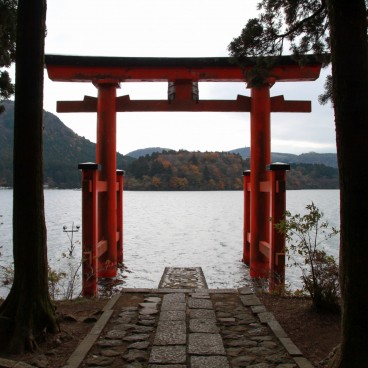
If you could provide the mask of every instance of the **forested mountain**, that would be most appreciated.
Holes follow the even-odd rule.
[[[84,138],[79,136],[66,126],[54,115],[48,112],[44,112],[44,180],[46,184],[52,187],[65,188],[75,188],[81,186],[81,175],[77,167],[80,162],[95,162],[95,144]],[[5,110],[0,116],[0,186],[12,186],[13,182],[12,174],[13,156],[14,102],[10,101],[2,101]],[[126,169],[129,164],[133,159],[129,157],[117,154],[118,169]]]
[[[291,169],[288,171],[286,176],[287,180],[287,189],[338,189],[339,187],[338,169],[333,167],[328,166],[321,164],[314,164],[296,163],[291,165]]]
[[[238,190],[243,189],[243,183],[242,172],[249,169],[250,165],[249,159],[243,160],[240,155],[226,152],[190,152],[182,150],[178,151],[165,151],[141,157],[131,163],[127,171],[124,187],[128,190]],[[338,177],[338,169],[319,164],[292,164],[291,169],[287,174],[287,189],[335,189],[339,188]]]
[[[318,153],[314,152],[304,153],[299,155],[287,153],[272,152],[271,154],[272,162],[280,162],[292,164],[320,164],[332,167],[337,168],[337,155],[334,153]],[[244,148],[240,148],[229,151],[231,153],[240,154],[244,160],[245,159],[250,157],[250,150],[249,146]]]
[[[239,155],[222,152],[190,152],[183,150],[177,151],[166,151],[140,157],[132,163],[127,171],[127,175],[125,181],[125,188],[133,190],[233,190],[242,189],[242,173],[244,166],[244,162]]]
[[[242,171],[249,169],[249,158],[243,159],[240,154],[228,152],[195,152],[166,150],[157,146],[132,152],[137,158],[117,154],[117,168],[126,170],[125,189],[130,190],[239,190],[243,188]],[[59,118],[48,112],[44,112],[44,174],[45,182],[49,187],[66,188],[79,188],[81,184],[81,174],[77,168],[78,163],[84,162],[95,161],[95,144],[76,134],[62,123]],[[338,188],[338,169],[320,164],[318,160],[314,164],[298,163],[293,163],[287,175],[287,189],[333,189]],[[0,186],[12,186],[13,126],[14,103],[10,101],[4,101],[5,112],[0,115]],[[311,157],[312,153],[303,155],[277,154],[273,155],[273,161],[296,162],[295,160],[286,160],[284,156],[297,157]],[[317,159],[325,155],[313,154]],[[285,155],[281,157],[275,155]]]
[[[151,155],[153,153],[161,153],[162,151],[166,151],[170,150],[169,148],[153,147],[148,147],[150,148],[138,149],[131,152],[127,153],[127,156],[138,159],[139,157],[143,157],[147,155]]]

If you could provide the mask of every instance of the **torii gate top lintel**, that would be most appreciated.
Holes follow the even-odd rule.
[[[155,82],[183,80],[190,80],[194,82],[209,82],[213,81],[224,82],[246,82],[246,73],[256,65],[254,59],[249,59],[242,69],[228,57],[202,57],[196,58],[170,57],[111,57],[52,55],[45,55],[45,62],[48,73],[50,79],[56,81],[85,82],[107,79],[124,82],[141,82],[148,81]],[[271,71],[272,76],[278,81],[312,81],[319,77],[321,65],[313,55],[306,57],[305,65],[301,66],[290,56],[280,56]]]

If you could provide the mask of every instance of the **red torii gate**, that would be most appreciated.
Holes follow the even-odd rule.
[[[122,173],[116,174],[116,112],[170,111],[217,112],[251,112],[251,174],[244,171],[244,242],[243,261],[249,265],[251,277],[271,277],[270,285],[284,282],[284,239],[274,232],[273,224],[280,220],[285,208],[285,171],[289,166],[271,164],[270,112],[311,112],[311,101],[285,101],[283,96],[270,97],[270,88],[275,82],[292,81],[313,81],[319,77],[321,64],[311,56],[301,66],[289,56],[278,57],[262,86],[251,86],[251,97],[238,95],[237,100],[198,100],[198,82],[249,82],[247,78],[248,72],[255,67],[255,61],[250,59],[242,68],[232,63],[230,58],[151,58],[129,57],[101,57],[46,55],[45,60],[49,78],[54,81],[93,83],[98,90],[98,98],[85,96],[83,101],[58,101],[57,112],[97,112],[96,164],[79,166],[83,171],[83,291],[84,295],[97,295],[97,277],[115,277],[117,263],[122,261]],[[122,82],[148,82],[169,82],[169,95],[167,100],[130,100],[129,95],[117,97],[116,90]],[[96,172],[100,165],[102,171]],[[104,258],[98,259],[105,252]]]

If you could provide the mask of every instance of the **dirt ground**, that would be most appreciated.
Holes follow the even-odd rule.
[[[340,342],[340,315],[335,313],[318,313],[311,308],[311,302],[308,298],[294,297],[283,297],[267,294],[259,294],[258,296],[269,311],[273,313],[278,321],[292,340],[302,352],[306,358],[310,360],[316,367],[320,368],[324,367],[323,361]]]
[[[60,332],[54,335],[48,335],[42,338],[39,342],[39,351],[16,356],[3,353],[0,353],[1,358],[20,361],[36,366],[44,361],[46,357],[48,363],[47,367],[59,368],[63,366],[69,357],[86,335],[91,329],[94,323],[102,313],[102,309],[108,300],[100,299],[86,299],[82,298],[71,301],[55,301],[57,314],[60,325]]]
[[[310,300],[303,298],[282,297],[266,294],[259,294],[260,298],[268,310],[273,313],[288,335],[310,361],[318,368],[323,367],[321,363],[339,342],[340,331],[339,316],[335,314],[319,314],[312,311]],[[49,367],[57,368],[62,367],[75,349],[92,327],[94,321],[99,318],[103,307],[107,301],[103,299],[80,299],[72,301],[56,302],[58,315],[60,322],[61,332],[53,336],[48,336],[39,344],[40,352],[14,356],[0,353],[0,357],[25,362],[31,364],[47,359]],[[133,301],[125,300],[124,304],[129,305]]]

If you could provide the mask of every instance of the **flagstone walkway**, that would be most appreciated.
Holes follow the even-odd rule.
[[[65,368],[87,367],[91,368],[104,367],[147,368],[233,368],[238,367],[261,368],[313,368],[312,364],[307,360],[293,343],[271,313],[267,311],[260,301],[250,288],[230,289],[208,289],[204,275],[201,268],[166,268],[158,289],[123,289],[120,294],[114,296],[105,307],[103,313],[90,332],[69,359]]]

